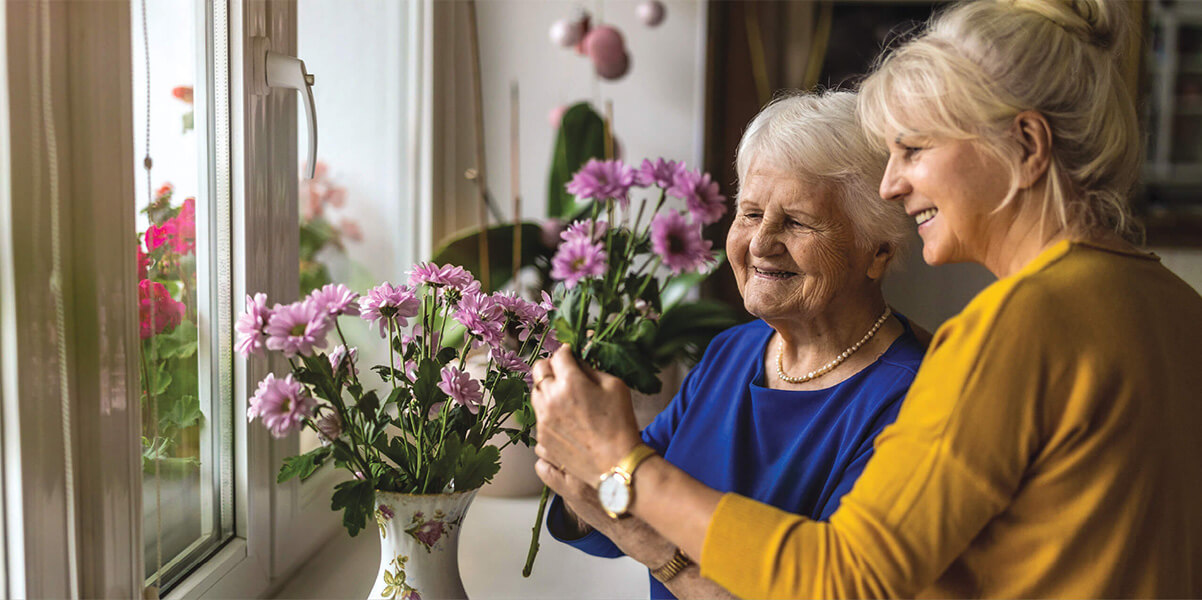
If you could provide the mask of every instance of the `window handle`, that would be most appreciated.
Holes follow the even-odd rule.
[[[306,113],[308,129],[308,171],[305,177],[313,179],[317,157],[317,125],[312,90],[314,76],[306,71],[304,62],[296,57],[279,54],[268,50],[265,54],[265,63],[266,83],[268,87],[296,89],[301,95]]]

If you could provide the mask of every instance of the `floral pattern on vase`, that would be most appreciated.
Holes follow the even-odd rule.
[[[369,598],[417,600],[424,598],[467,598],[458,571],[458,547],[461,525],[468,508],[479,489],[463,492],[421,495],[377,491],[375,517],[381,539],[381,562],[377,578]]]

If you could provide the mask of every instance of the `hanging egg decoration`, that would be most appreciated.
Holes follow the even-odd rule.
[[[583,37],[583,28],[581,22],[567,19],[562,19],[552,24],[549,31],[549,38],[555,45],[566,48],[575,46]]]
[[[630,63],[630,59],[625,47],[623,38],[618,30],[612,26],[604,25],[590,31],[585,37],[584,42],[585,52],[592,60],[596,74],[605,79],[612,80],[620,78],[627,73]]]
[[[605,80],[615,80],[624,76],[630,69],[631,58],[627,49],[621,32],[611,25],[600,24],[593,28],[590,14],[582,9],[577,9],[575,16],[554,22],[549,29],[548,35],[552,43],[560,47],[575,47],[577,53],[590,59],[597,75]],[[637,18],[648,27],[656,27],[664,21],[666,10],[662,0],[643,0],[636,8]]]
[[[656,27],[662,23],[666,14],[666,10],[663,4],[660,0],[645,0],[636,7],[636,13],[639,19],[648,27]]]

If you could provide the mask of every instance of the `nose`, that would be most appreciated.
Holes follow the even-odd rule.
[[[891,155],[879,188],[879,194],[882,199],[889,201],[901,201],[911,190],[910,186],[907,180],[901,173],[901,168],[896,159]]]
[[[783,245],[780,238],[780,228],[768,220],[764,218],[759,224],[752,237],[750,245],[750,251],[753,257],[766,257],[771,256],[779,252]]]

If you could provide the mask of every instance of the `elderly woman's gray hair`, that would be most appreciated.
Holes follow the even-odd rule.
[[[815,94],[796,94],[780,97],[761,110],[748,126],[738,146],[736,167],[740,184],[744,182],[753,161],[765,161],[774,167],[794,174],[801,180],[832,185],[855,231],[857,243],[864,249],[874,249],[887,244],[897,257],[902,253],[913,226],[900,203],[883,201],[877,192],[889,157],[883,146],[867,138],[856,114],[857,96],[852,92],[827,91]]]

